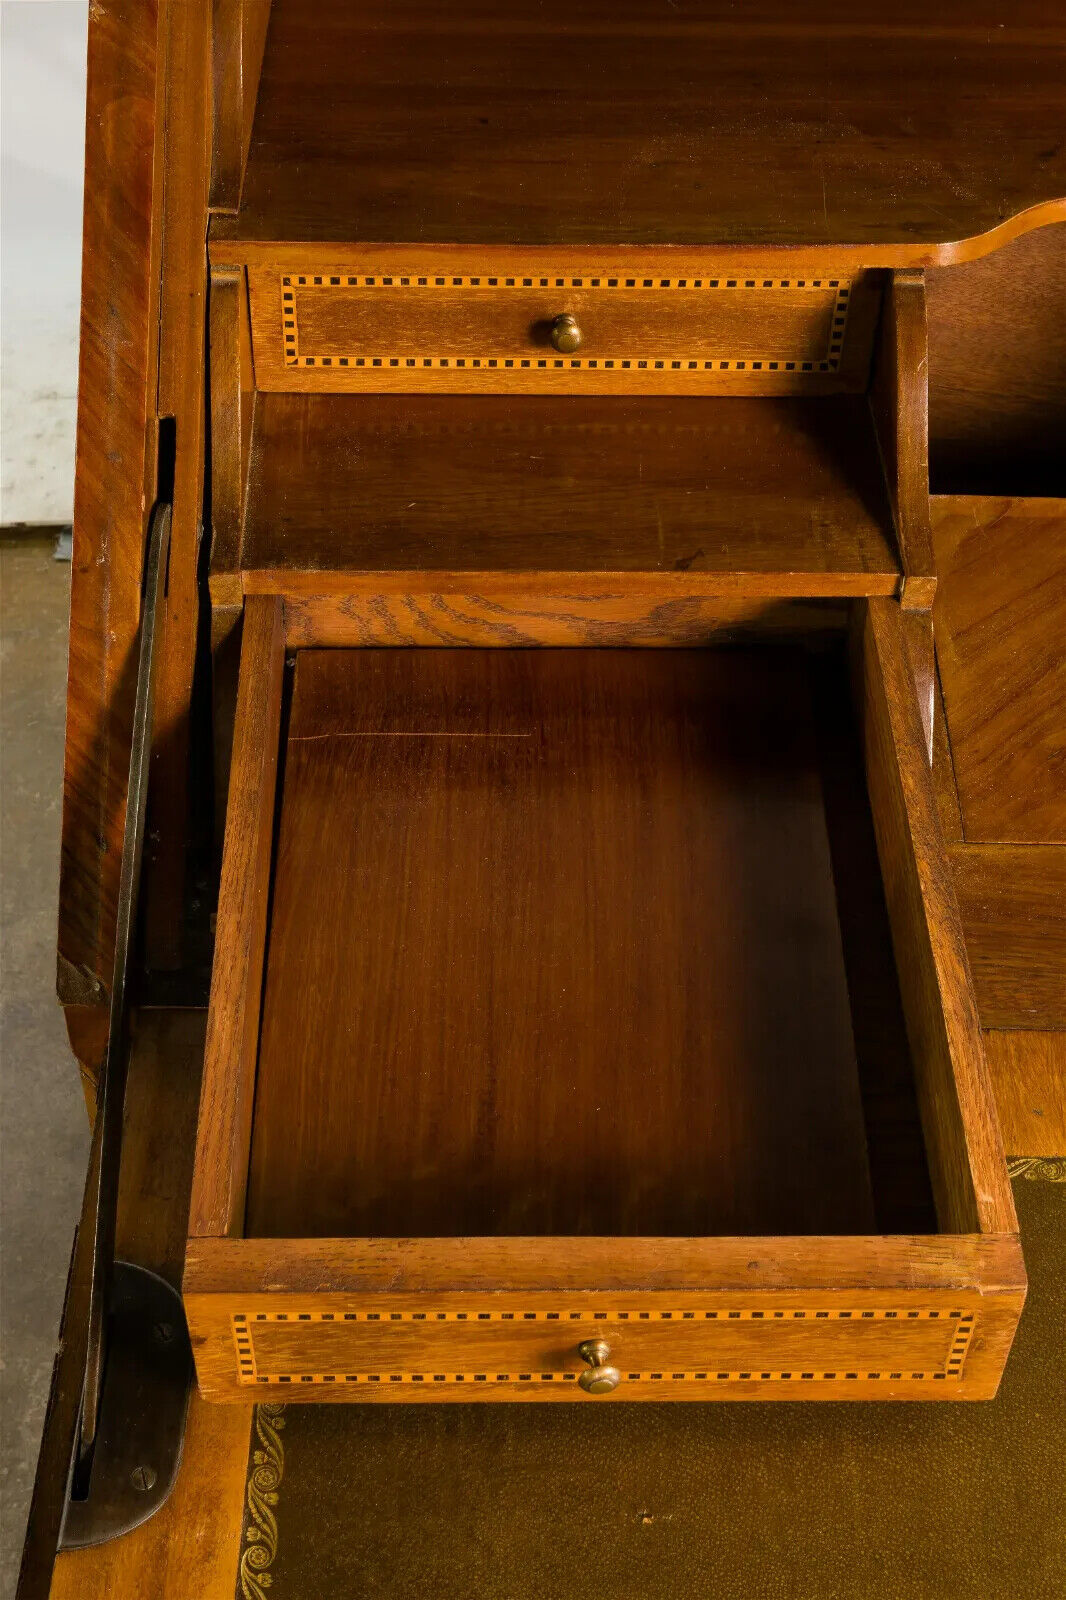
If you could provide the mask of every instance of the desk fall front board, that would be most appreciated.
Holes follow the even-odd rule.
[[[622,4],[498,6],[223,0],[210,7],[101,5],[92,20],[82,368],[59,980],[91,1101],[104,1036],[146,517],[154,500],[174,506],[139,941],[144,1003],[207,1007],[202,1084],[180,1111],[164,1265],[181,1282],[201,1394],[210,1401],[552,1401],[992,1398],[1008,1357],[1026,1285],[1004,1151],[1049,1155],[1066,1017],[1062,662],[1066,283],[1061,16],[1042,4],[897,9],[889,23],[862,8]],[[130,1192],[127,1249],[147,1256]]]

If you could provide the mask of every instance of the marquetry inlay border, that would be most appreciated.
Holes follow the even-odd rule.
[[[642,370],[684,373],[835,373],[841,366],[852,280],[822,277],[762,278],[693,277],[418,275],[352,274],[290,274],[281,275],[283,362],[288,368],[366,370],[496,370],[625,372]],[[825,357],[817,361],[784,360],[780,358],[688,357],[525,357],[388,354],[370,355],[318,355],[301,351],[296,289],[326,291],[355,288],[394,292],[462,288],[522,289],[550,287],[596,290],[607,294],[620,288],[680,292],[836,291]]]
[[[243,1385],[392,1385],[576,1383],[580,1371],[407,1371],[286,1373],[260,1371],[256,1360],[254,1334],[256,1325],[271,1324],[399,1323],[438,1324],[621,1322],[753,1322],[822,1321],[889,1322],[939,1321],[956,1324],[943,1370],[918,1371],[890,1370],[739,1370],[631,1371],[624,1374],[630,1382],[696,1382],[714,1384],[750,1381],[802,1382],[809,1381],[959,1381],[976,1320],[973,1311],[924,1309],[604,1311],[530,1312],[471,1311],[409,1312],[273,1312],[236,1313],[231,1317],[239,1381]]]

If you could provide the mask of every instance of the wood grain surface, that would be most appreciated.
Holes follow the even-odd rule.
[[[60,999],[99,1003],[109,982],[128,769],[135,666],[131,657],[140,614],[140,582],[148,515],[156,475],[154,399],[158,335],[162,100],[160,12],[153,0],[101,0],[89,36],[79,380],[58,951]]]
[[[1066,301],[1066,227],[1057,225],[1025,235],[984,259],[956,269],[932,269],[927,275],[930,358],[929,387],[931,477],[937,493],[1060,495],[1066,494]]]
[[[298,392],[572,393],[577,394],[828,393],[865,391],[881,292],[880,274],[807,273],[769,259],[745,272],[718,272],[705,261],[689,272],[673,252],[631,253],[622,271],[555,258],[518,260],[501,271],[489,251],[463,274],[451,254],[406,246],[391,253],[359,247],[281,252],[281,261],[232,240],[218,246],[248,264],[257,385],[264,390]],[[581,347],[563,355],[551,343],[552,324],[563,313],[577,320]]]
[[[189,1230],[191,1235],[239,1232],[243,1221],[248,1137],[256,1079],[262,967],[270,891],[271,848],[282,709],[283,639],[280,604],[267,598],[251,598],[246,605],[241,648],[241,676],[236,713],[211,993]]]
[[[915,0],[891,10],[824,0],[802,13],[772,0],[743,11],[709,0],[680,9],[596,0],[576,12],[556,0],[499,8],[484,0],[443,15],[420,0],[353,8],[344,0],[320,0],[312,24],[299,0],[274,0],[239,224],[247,238],[495,243],[634,243],[899,244],[918,251],[990,230],[1030,206],[1066,196],[1066,162],[1061,143],[1061,84],[1066,24],[1053,0],[1024,0],[1007,13],[997,0],[942,5],[934,18]]]
[[[712,597],[677,593],[655,594],[655,583],[645,584],[641,593],[618,592],[617,582],[584,584],[579,594],[573,574],[564,583],[568,593],[495,589],[489,574],[478,594],[426,592],[394,593],[286,594],[283,601],[286,643],[289,648],[386,646],[575,647],[642,647],[701,646],[777,636],[805,639],[839,636],[847,624],[849,612],[847,600],[780,598],[731,594]]]
[[[965,837],[971,843],[1066,844],[1066,500],[965,497],[934,497],[934,532],[940,575],[936,613],[937,651]]]
[[[1010,1156],[1035,1157],[1063,1157],[1066,1152],[1066,1031],[1031,1031],[1012,1029],[985,1033],[985,1049],[999,1112],[1005,1149]]]
[[[987,1028],[1066,1029],[1066,847],[976,845],[965,843],[950,846],[950,856],[982,1024]]]
[[[249,452],[255,396],[247,329],[247,301],[245,276],[240,268],[213,268],[210,280],[211,538],[210,591],[213,605],[221,607],[241,603],[239,568]]]
[[[870,417],[861,399],[613,399],[258,395],[241,565],[246,573],[328,574],[311,580],[319,594],[344,587],[343,574],[460,571],[641,573],[692,586],[722,578],[736,591],[805,594],[895,592],[900,570]]]
[[[204,247],[210,158],[211,28],[208,6],[168,0],[165,9],[167,26],[160,274],[158,388],[152,410],[173,429],[173,462],[168,442],[162,477],[173,477],[171,542],[157,690],[149,832],[146,841],[146,960],[151,969],[176,969],[192,960],[186,913],[189,864],[204,843],[198,835],[198,819],[205,807],[196,804],[196,750],[200,735],[192,707],[200,612],[200,571],[207,433],[205,412],[207,269]]]
[[[301,652],[287,740],[245,1231],[262,1236],[868,1231],[873,1216],[855,1059],[804,658],[794,652]]]
[[[212,1405],[194,1392],[190,1399],[181,1467],[171,1496],[147,1523],[107,1544],[59,1555],[51,1587],[51,1600],[141,1600],[146,1595],[162,1600],[232,1600],[237,1579],[245,1501],[245,1486],[252,1408],[249,1404],[226,1406]]]
[[[867,779],[940,1227],[945,1231],[1016,1232],[1016,1221],[986,1065],[961,920],[938,818],[924,734],[898,606],[893,601],[867,600],[856,634],[856,674],[860,692]]]
[[[904,572],[901,599],[906,609],[929,609],[935,592],[936,574],[930,527],[928,443],[928,353],[924,274],[915,268],[893,272],[886,287],[870,393]]]

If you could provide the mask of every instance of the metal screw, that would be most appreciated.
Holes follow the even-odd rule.
[[[149,1492],[156,1483],[157,1476],[156,1471],[150,1466],[142,1465],[134,1468],[130,1475],[130,1480],[134,1489],[140,1492]]]
[[[163,1321],[154,1325],[153,1332],[158,1343],[162,1345],[167,1345],[173,1340],[174,1332],[172,1325]]]

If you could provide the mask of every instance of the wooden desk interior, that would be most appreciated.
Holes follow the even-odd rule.
[[[1060,605],[1063,512],[1063,479],[1066,150],[1061,134],[1066,22],[1055,0],[864,6],[534,0],[428,7],[423,0],[220,0],[213,6],[92,7],[78,469],[59,973],[72,1041],[92,1081],[111,957],[147,507],[157,489],[174,504],[144,901],[148,959],[168,969],[189,959],[184,893],[210,852],[203,748],[214,738],[218,849],[233,762],[196,1163],[191,1150],[199,1057],[179,1016],[131,1079],[122,1242],[132,1261],[186,1236],[184,1285],[203,1393],[235,1402],[226,1425],[196,1400],[179,1493],[145,1533],[59,1561],[56,1593],[231,1593],[248,1400],[438,1397],[546,1398],[579,1393],[577,1333],[608,1329],[632,1399],[693,1398],[985,1398],[995,1394],[1026,1294],[986,1051],[1009,1153],[1061,1158],[1065,1026]],[[855,715],[829,637],[852,623]],[[673,645],[641,650],[433,649],[486,645]],[[563,1312],[582,1325],[563,1352],[554,1332]]]
[[[301,651],[296,659],[284,760],[245,1231],[247,1236],[814,1234],[934,1230],[894,968],[856,745],[834,672],[793,646],[721,651]],[[831,826],[846,887],[842,905],[834,888]],[[874,1122],[869,1158],[863,1116]]]

